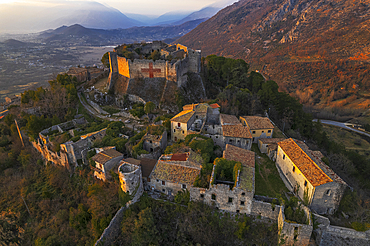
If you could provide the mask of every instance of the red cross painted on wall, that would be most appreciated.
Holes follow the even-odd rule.
[[[151,63],[153,62],[149,63],[149,69],[145,68],[143,68],[141,69],[142,73],[149,73],[149,78],[153,78],[154,77],[154,73],[160,73],[161,71],[161,69],[153,69],[153,63]]]

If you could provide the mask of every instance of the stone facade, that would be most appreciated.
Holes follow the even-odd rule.
[[[139,165],[132,164],[123,160],[120,164],[118,170],[121,187],[123,191],[128,193],[132,196],[141,196],[143,192],[144,188],[143,189],[142,173],[141,166]]]
[[[280,209],[278,221],[279,237],[279,242],[285,245],[300,245],[304,246],[309,245],[310,238],[312,233],[313,227],[310,210],[306,206],[302,206],[307,218],[308,222],[307,224],[299,224],[285,220],[284,207]]]
[[[87,163],[86,156],[86,151],[92,147],[95,140],[102,139],[105,135],[105,129],[92,133],[81,136],[81,139],[76,142],[69,141],[60,145],[60,152],[55,152],[51,150],[52,144],[49,138],[49,133],[54,132],[64,133],[66,131],[70,131],[78,129],[79,125],[86,123],[85,119],[81,118],[82,119],[77,119],[57,125],[55,125],[49,128],[44,130],[39,133],[39,138],[34,142],[32,144],[42,155],[45,160],[53,163],[59,165],[69,168],[73,167],[78,165],[78,160],[81,160],[82,163]]]
[[[145,79],[148,83],[147,79],[163,78],[168,82],[175,82],[179,88],[187,82],[187,72],[200,73],[201,56],[201,52],[192,50],[182,45],[167,46],[161,42],[154,42],[149,44],[145,44],[144,46],[140,45],[141,52],[144,54],[149,54],[155,50],[161,50],[162,58],[163,59],[167,56],[171,56],[179,59],[170,61],[164,60],[155,60],[157,61],[142,59],[137,59],[131,60],[123,57],[119,57],[115,51],[109,53],[110,69],[110,75],[109,75],[107,88],[112,91],[115,86],[116,81],[120,79],[120,77],[126,78],[127,82],[124,83],[123,93],[130,93],[130,84],[134,84],[137,79]]]
[[[336,245],[340,246],[351,245],[355,246],[360,245],[370,245],[370,230],[363,232],[357,231],[353,229],[349,228],[345,228],[336,226],[331,226],[329,219],[319,215],[313,214],[314,219],[318,224],[318,228],[314,230],[316,245],[321,246],[327,246]]]
[[[253,192],[244,190],[239,188],[234,188],[230,190],[230,186],[223,184],[216,184],[218,185],[213,185],[208,189],[193,187],[190,190],[190,199],[193,201],[202,201],[207,204],[215,206],[219,209],[231,212],[250,214],[252,209]]]

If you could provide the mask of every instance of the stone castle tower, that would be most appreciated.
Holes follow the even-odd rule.
[[[140,164],[136,163],[135,164],[131,163],[127,160],[123,160],[120,164],[121,164],[118,169],[119,176],[121,187],[122,190],[132,196],[133,196],[133,201],[136,197],[137,200],[142,194],[144,189],[143,190],[142,172]]]
[[[171,81],[176,83],[179,88],[187,82],[187,73],[189,72],[199,74],[201,69],[201,51],[191,49],[179,44],[169,46],[161,42],[156,42],[143,44],[133,44],[131,49],[135,58],[133,60],[118,56],[116,48],[113,52],[109,52],[110,70],[110,74],[108,80],[107,89],[113,91],[118,80],[119,81],[123,81],[123,93],[130,93],[130,87],[132,87],[136,80],[140,79],[145,80],[145,83],[151,83],[159,79],[163,79],[167,82]],[[141,56],[148,56],[155,51],[160,52],[161,59],[155,61],[148,59],[138,59],[140,56],[134,51],[139,49]]]

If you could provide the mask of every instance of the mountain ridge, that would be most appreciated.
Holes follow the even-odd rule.
[[[354,95],[358,98],[362,97],[363,91],[370,88],[369,76],[367,72],[370,68],[370,33],[368,28],[370,24],[370,0],[356,1],[342,0],[338,1],[330,0],[279,0],[273,1],[242,0],[226,8],[176,41],[195,49],[201,49],[204,55],[215,54],[235,58],[241,58],[250,63],[252,69],[257,69],[263,72],[266,77],[273,79],[279,84],[280,88],[297,97],[302,103],[313,104],[328,104],[340,106],[337,101]]]

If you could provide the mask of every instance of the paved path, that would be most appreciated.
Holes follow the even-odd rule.
[[[323,124],[335,126],[343,128],[360,134],[370,137],[370,134],[353,128],[348,126],[349,125],[354,125],[350,123],[345,123],[339,122],[328,120],[321,120],[319,121]],[[317,119],[312,120],[315,122],[317,122]]]

